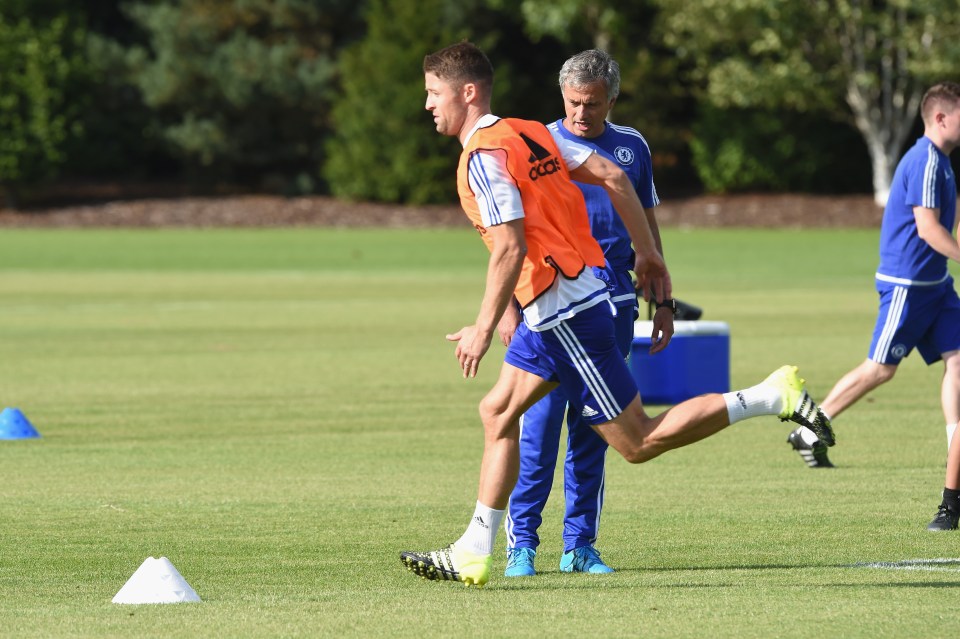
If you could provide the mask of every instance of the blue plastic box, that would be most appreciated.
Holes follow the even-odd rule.
[[[635,334],[631,349],[629,364],[644,404],[674,404],[705,393],[721,393],[730,391],[730,354],[729,327],[727,323],[715,321],[676,321],[674,336],[666,349],[654,355],[650,355],[652,321],[638,321],[635,325]]]

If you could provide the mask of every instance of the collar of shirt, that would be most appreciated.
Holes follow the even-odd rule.
[[[464,148],[472,136],[478,129],[490,126],[500,119],[499,117],[489,113],[480,117],[468,134],[465,138],[463,144]]]

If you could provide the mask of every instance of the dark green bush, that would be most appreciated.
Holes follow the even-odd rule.
[[[840,192],[868,192],[870,188],[870,162],[861,137],[852,127],[828,120],[824,117],[785,110],[770,111],[757,109],[722,109],[702,104],[693,127],[691,145],[693,164],[706,189],[712,192],[761,191]]]

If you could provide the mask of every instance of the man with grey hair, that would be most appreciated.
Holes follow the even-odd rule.
[[[593,49],[576,54],[564,62],[558,77],[566,115],[547,126],[554,133],[593,149],[625,170],[643,206],[659,253],[663,254],[660,235],[653,209],[659,202],[653,180],[650,148],[641,134],[633,128],[610,123],[606,119],[619,94],[620,74],[617,62],[603,50]],[[513,491],[504,525],[507,536],[508,563],[505,576],[534,576],[534,559],[540,541],[537,532],[551,488],[559,451],[559,441],[568,401],[562,388],[558,388],[525,412],[521,422],[519,479]],[[574,410],[567,413],[568,439],[564,470],[565,481],[564,552],[559,566],[562,572],[612,573],[595,548],[604,496],[606,442]],[[593,268],[596,276],[605,282],[616,311],[616,337],[618,349],[626,359],[631,347],[638,310],[637,297],[630,273],[635,258],[630,236],[602,187],[576,182],[585,197],[592,232],[604,251],[606,266]],[[666,346],[673,334],[673,309],[667,306],[657,309],[657,325],[663,327],[662,334],[653,338],[657,351]],[[498,331],[506,345],[519,321],[518,311],[507,313]]]

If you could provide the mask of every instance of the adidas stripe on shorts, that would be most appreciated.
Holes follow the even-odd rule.
[[[565,390],[571,410],[575,410],[591,425],[601,424],[618,417],[638,393],[636,383],[616,343],[613,315],[609,304],[598,304],[578,312],[573,318],[562,321],[552,328],[535,332],[521,322],[505,355],[506,363],[561,385]]]

